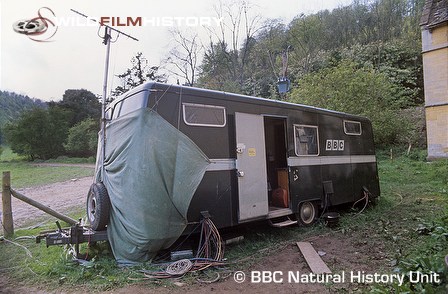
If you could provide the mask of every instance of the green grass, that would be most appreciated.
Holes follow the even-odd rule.
[[[14,188],[20,188],[37,186],[59,182],[82,177],[93,176],[94,172],[94,168],[82,167],[60,166],[51,166],[39,165],[39,163],[62,163],[66,164],[79,163],[91,163],[95,160],[91,158],[82,159],[76,158],[70,158],[64,157],[49,161],[38,161],[32,162],[26,161],[26,158],[19,156],[11,151],[10,147],[4,147],[0,163],[0,172],[6,171],[10,171],[11,177],[11,186]]]
[[[93,157],[83,158],[73,157],[61,156],[55,159],[51,159],[44,161],[34,161],[37,163],[41,162],[48,163],[56,163],[75,164],[95,164],[95,158]]]
[[[0,162],[0,171],[10,171],[11,177],[11,187],[16,188],[20,188],[37,186],[59,182],[82,177],[93,176],[94,169],[90,168],[65,166],[59,167],[34,165],[28,162]]]
[[[427,163],[418,156],[414,157],[399,156],[391,160],[386,156],[381,156],[378,165],[380,174],[381,198],[377,205],[368,209],[360,215],[348,210],[342,215],[339,227],[335,230],[319,224],[311,228],[300,228],[292,227],[281,229],[271,228],[265,225],[254,224],[242,228],[245,240],[237,245],[226,248],[225,256],[231,263],[228,267],[232,270],[246,270],[269,253],[274,252],[284,244],[326,234],[342,236],[356,240],[364,240],[373,244],[383,244],[385,253],[388,258],[384,262],[384,270],[390,272],[392,263],[398,271],[419,268],[423,271],[432,270],[444,271],[444,267],[440,268],[441,257],[448,253],[448,244],[445,233],[439,228],[445,228],[448,233],[447,187],[448,171],[448,160]],[[60,287],[70,288],[74,286],[92,290],[109,290],[135,282],[127,278],[142,278],[142,274],[138,272],[139,268],[129,269],[118,269],[111,253],[104,247],[89,249],[89,256],[96,256],[95,261],[86,267],[73,264],[65,258],[65,250],[57,246],[46,248],[44,244],[35,244],[31,241],[19,241],[32,252],[33,257],[27,257],[23,248],[4,243],[0,245],[0,273],[8,272],[16,279],[30,285],[37,283],[42,284],[50,290]],[[395,285],[378,286],[360,285],[362,292],[371,290],[376,293],[387,293],[395,290]],[[56,229],[52,223],[43,228],[18,231],[14,237],[25,235],[34,235],[47,228]],[[144,283],[150,289],[170,286],[169,281]],[[418,293],[420,289],[406,284],[403,289],[399,290]],[[186,275],[182,282],[193,283],[197,274]],[[438,291],[444,287],[446,280],[442,286],[434,286],[431,291]],[[423,227],[427,228],[427,232],[423,234],[418,230]],[[71,215],[76,219],[84,213],[78,211],[77,215]]]

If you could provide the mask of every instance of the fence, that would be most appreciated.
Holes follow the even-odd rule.
[[[9,171],[4,171],[2,177],[2,220],[4,236],[7,237],[12,236],[14,233],[13,215],[12,206],[12,196],[37,208],[51,215],[72,225],[73,225],[79,222],[69,217],[59,213],[48,207],[18,192],[11,188],[11,179]]]

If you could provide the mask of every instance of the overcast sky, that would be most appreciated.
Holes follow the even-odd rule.
[[[101,95],[104,76],[104,64],[106,48],[97,34],[98,26],[85,26],[86,22],[69,10],[74,9],[94,17],[114,16],[123,19],[141,17],[147,24],[140,26],[121,26],[117,28],[139,39],[139,43],[125,37],[120,37],[116,43],[112,44],[109,73],[109,89],[117,87],[117,80],[111,77],[124,71],[130,64],[130,58],[140,51],[148,58],[151,65],[159,65],[173,45],[170,41],[169,23],[154,25],[158,21],[169,21],[180,25],[179,29],[195,31],[205,35],[205,31],[202,27],[186,26],[187,18],[192,25],[195,18],[210,19],[212,27],[215,15],[213,7],[219,0],[157,0],[153,1],[133,0],[123,1],[107,0],[65,0],[0,0],[0,21],[1,25],[0,40],[0,89],[11,91],[48,101],[61,99],[65,89],[86,89]],[[330,9],[351,4],[351,0],[262,0],[255,1],[251,13],[260,15],[264,18],[280,19],[286,24],[301,13],[308,14],[325,9]],[[52,42],[34,42],[25,35],[17,33],[13,30],[13,24],[20,20],[27,20],[38,16],[38,10],[42,7],[49,7],[54,11],[57,20],[66,19],[74,22],[59,26],[56,34],[51,38]],[[49,11],[41,10],[42,16],[54,20]],[[44,34],[35,38],[49,36]],[[171,83],[176,80],[171,78]]]

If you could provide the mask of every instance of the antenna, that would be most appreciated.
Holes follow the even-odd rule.
[[[109,64],[110,49],[111,39],[111,31],[114,31],[118,33],[118,37],[121,34],[133,40],[138,41],[138,39],[132,36],[114,28],[97,21],[95,18],[91,18],[84,14],[73,9],[69,9],[73,12],[93,21],[98,23],[100,27],[105,26],[105,33],[103,37],[103,42],[106,46],[105,71],[104,76],[103,87],[102,108],[101,129],[103,142],[102,149],[102,156],[101,165],[102,169],[101,176],[103,180],[104,174],[105,149],[106,145],[106,111],[107,83]]]

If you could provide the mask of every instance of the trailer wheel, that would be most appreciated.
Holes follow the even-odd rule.
[[[317,219],[318,211],[317,205],[314,202],[306,201],[299,204],[299,208],[297,214],[296,214],[299,225],[304,226],[309,226],[315,223]]]
[[[106,227],[109,222],[109,215],[111,206],[109,196],[106,188],[103,183],[95,183],[91,185],[87,198],[87,217],[90,223],[93,230],[102,230]]]

